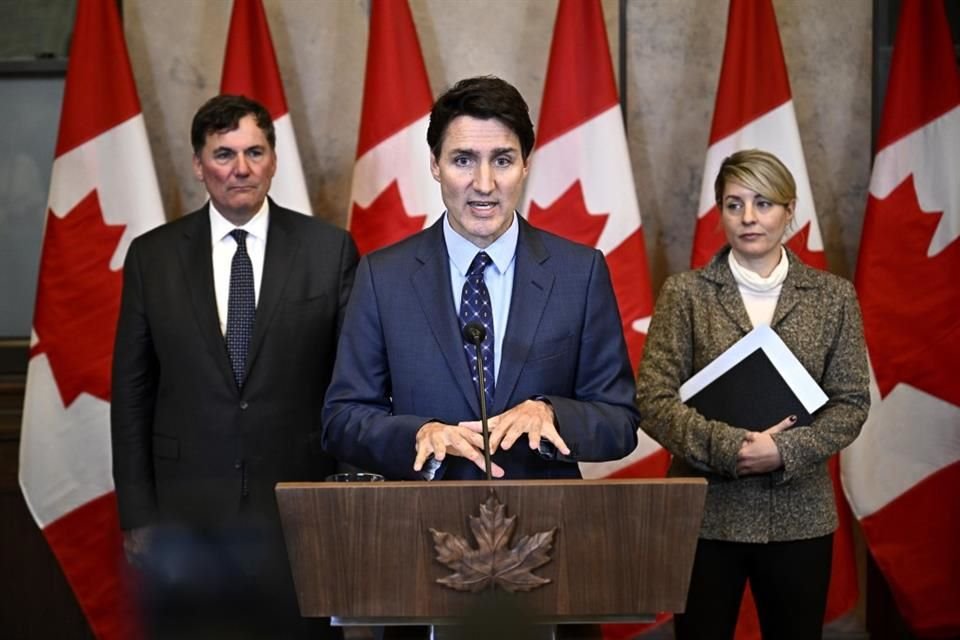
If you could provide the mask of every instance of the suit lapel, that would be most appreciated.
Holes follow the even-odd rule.
[[[771,323],[772,328],[778,326],[807,294],[803,290],[818,287],[816,281],[810,277],[810,268],[805,265],[788,248],[787,252],[790,264],[788,273],[782,287]]]
[[[412,283],[425,317],[440,351],[446,361],[455,382],[476,415],[479,416],[479,401],[469,370],[458,320],[453,310],[453,301],[450,293],[451,287],[448,256],[445,248],[441,218],[422,238],[416,258],[420,265],[411,276]]]
[[[749,333],[753,328],[752,323],[746,310],[742,297],[738,288],[734,282],[723,282],[717,294],[720,305],[731,319],[737,324],[744,334]]]
[[[295,262],[300,243],[294,232],[290,229],[288,216],[298,214],[286,211],[275,205],[271,199],[270,204],[270,215],[262,276],[256,311],[254,326],[247,361],[247,374],[248,378],[256,361],[269,326],[282,298],[282,294],[290,271]]]
[[[503,342],[499,373],[495,390],[494,408],[489,415],[496,415],[503,412],[509,403],[539,326],[554,283],[555,275],[543,265],[550,256],[543,246],[537,231],[518,216],[520,227],[515,263],[515,273],[508,320]]]
[[[213,276],[211,237],[208,206],[190,214],[192,224],[187,226],[179,248],[180,266],[199,331],[218,367],[231,388],[236,387],[223,336],[221,332]]]
[[[727,262],[730,249],[728,247],[720,253],[700,272],[702,276],[718,285],[716,293],[719,305],[734,323],[735,322],[744,334],[749,333],[753,327],[740,293]]]

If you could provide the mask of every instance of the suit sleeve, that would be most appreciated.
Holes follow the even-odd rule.
[[[358,260],[358,252],[354,240],[349,234],[345,234],[344,239],[344,246],[341,253],[340,272],[340,287],[338,303],[337,326],[337,332],[338,338],[341,333],[345,316],[347,305],[351,294],[355,279]]]
[[[358,266],[352,294],[347,306],[332,379],[327,394],[323,414],[323,447],[332,456],[366,470],[380,473],[391,479],[422,479],[413,469],[416,433],[431,418],[408,415],[392,415],[390,371],[377,294],[369,261],[365,256]]]
[[[736,477],[737,454],[747,431],[720,421],[707,420],[695,410],[681,402],[678,391],[683,382],[693,374],[693,346],[695,329],[689,303],[689,295],[678,278],[672,277],[667,280],[660,294],[650,325],[637,384],[637,403],[642,416],[641,428],[672,454],[697,469],[714,472],[729,477]]]
[[[581,336],[573,397],[550,395],[545,396],[553,408],[559,433],[571,450],[570,460],[577,462],[615,460],[629,455],[636,446],[639,417],[634,401],[635,394],[634,379],[623,334],[619,312],[606,263],[600,252],[595,252],[586,297],[585,316]]]
[[[353,287],[359,256],[354,240],[349,233],[343,232],[339,255],[337,288],[335,292],[336,304],[335,332],[333,342],[335,352],[343,328],[346,310]],[[311,451],[328,461],[331,456],[325,455],[323,444],[323,433],[322,416],[318,416],[313,423],[309,439]]]
[[[130,529],[151,524],[156,514],[156,498],[152,460],[152,444],[153,418],[157,392],[158,365],[145,306],[142,275],[139,259],[138,243],[134,241],[125,260],[121,304],[115,341],[112,374],[111,411],[111,433],[113,469],[121,528]]]

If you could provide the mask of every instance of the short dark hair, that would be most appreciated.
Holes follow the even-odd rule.
[[[533,125],[530,119],[528,106],[519,92],[514,86],[499,78],[492,76],[480,76],[461,80],[437,99],[432,108],[427,135],[427,141],[434,157],[438,158],[447,128],[452,120],[463,115],[485,120],[490,119],[497,119],[513,131],[519,139],[523,160],[527,159],[534,146],[535,138]]]
[[[211,98],[200,107],[194,116],[191,127],[191,142],[195,155],[200,154],[210,134],[232,131],[238,127],[241,119],[249,115],[253,116],[258,126],[264,133],[271,148],[275,148],[276,136],[272,118],[266,108],[258,102],[241,95],[222,94]]]

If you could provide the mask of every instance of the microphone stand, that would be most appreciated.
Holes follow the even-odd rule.
[[[464,327],[463,334],[467,341],[474,345],[477,357],[477,367],[479,392],[478,392],[480,408],[483,443],[485,472],[487,481],[492,480],[492,464],[489,446],[490,436],[488,424],[488,418],[485,394],[485,382],[484,365],[481,344],[485,337],[486,331],[482,325],[476,322],[470,322]]]

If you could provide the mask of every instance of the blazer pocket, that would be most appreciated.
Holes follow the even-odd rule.
[[[328,303],[329,297],[328,293],[322,293],[309,298],[284,301],[279,311],[284,314],[308,314],[317,310],[321,310],[326,308]]]
[[[153,436],[153,454],[155,458],[174,460],[178,460],[180,456],[179,453],[179,438],[155,434]]]
[[[537,362],[561,356],[565,354],[570,348],[572,340],[572,336],[568,335],[560,338],[540,342],[536,342],[532,345],[527,358],[527,363]]]

